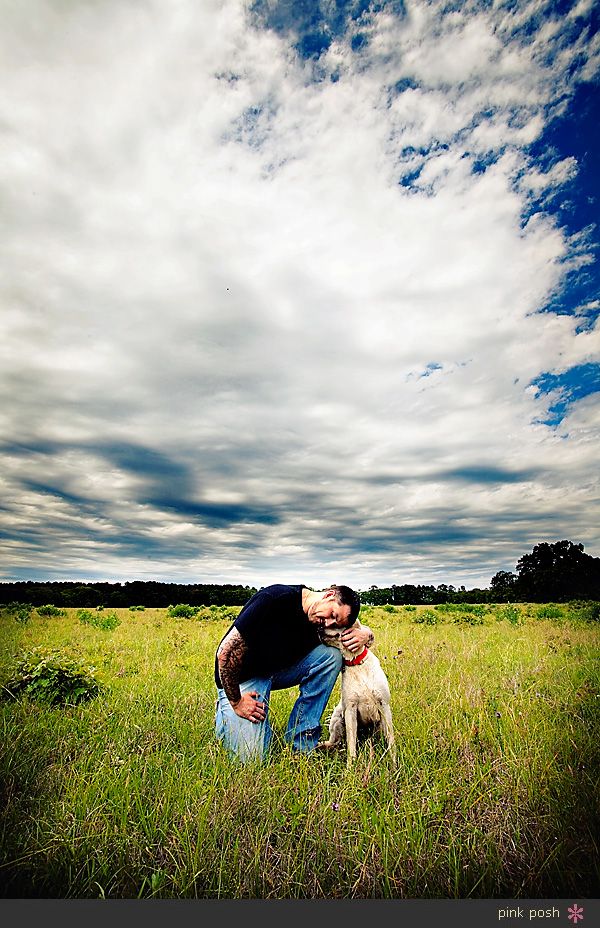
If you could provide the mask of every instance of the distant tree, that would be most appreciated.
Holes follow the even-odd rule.
[[[374,606],[384,605],[392,602],[392,588],[380,588],[374,585],[369,588],[369,590],[360,592],[361,603]]]
[[[491,579],[490,586],[493,600],[497,602],[514,602],[518,597],[517,589],[518,585],[518,578],[516,574],[512,572],[501,570],[496,573]]]
[[[574,599],[600,599],[600,560],[584,553],[584,546],[567,540],[552,543],[542,543],[534,547],[532,552],[520,558],[516,566],[518,577],[518,591],[521,599],[534,602],[558,602]]]
[[[405,584],[396,587],[396,604],[400,605],[415,604],[419,604],[420,600],[420,595],[416,585],[409,584]]]
[[[440,604],[454,601],[457,593],[456,589],[453,585],[439,584],[435,592],[435,603]]]

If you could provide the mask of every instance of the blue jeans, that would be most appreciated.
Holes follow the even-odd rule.
[[[260,723],[254,723],[236,715],[223,690],[218,688],[215,725],[217,737],[221,740],[231,757],[244,763],[265,758],[270,747],[273,733],[269,723],[268,703],[271,690],[283,689],[299,685],[300,691],[289,718],[284,737],[296,752],[307,752],[313,750],[319,741],[321,733],[320,720],[342,666],[342,657],[339,649],[320,644],[296,664],[267,678],[254,678],[243,682],[240,687],[242,693],[257,691],[260,701],[266,703],[266,719]]]

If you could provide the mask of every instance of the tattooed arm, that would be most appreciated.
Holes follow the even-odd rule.
[[[255,698],[259,695],[256,691],[251,693],[241,694],[239,682],[243,658],[247,651],[247,645],[238,630],[234,626],[226,636],[218,649],[217,656],[222,687],[236,714],[253,722],[262,722],[265,717],[265,706]]]

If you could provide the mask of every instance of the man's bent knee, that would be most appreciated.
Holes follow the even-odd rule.
[[[319,644],[311,653],[311,657],[313,657],[315,662],[324,668],[338,671],[341,669],[343,660],[342,655],[339,649],[325,644]]]

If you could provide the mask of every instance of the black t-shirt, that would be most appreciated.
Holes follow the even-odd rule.
[[[303,585],[290,585],[276,584],[261,589],[247,602],[226,634],[236,627],[248,648],[243,660],[240,682],[256,677],[268,677],[293,665],[315,648],[320,642],[317,626],[310,624],[302,606],[302,595]],[[217,659],[215,654],[215,683],[221,688]]]

